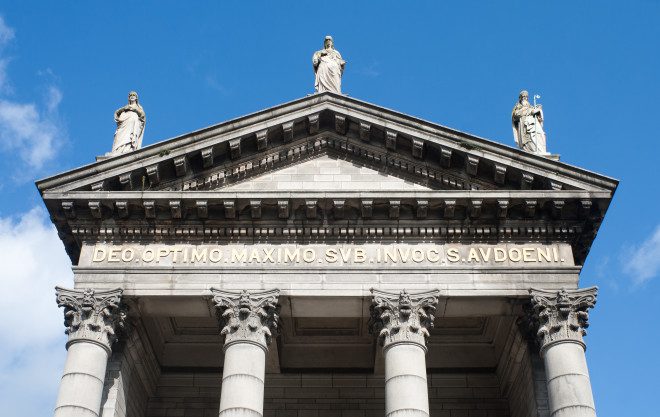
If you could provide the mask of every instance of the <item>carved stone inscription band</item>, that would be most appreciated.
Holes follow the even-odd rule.
[[[537,334],[541,347],[541,353],[545,365],[550,408],[552,417],[595,417],[596,415],[589,375],[585,355],[586,346],[583,340],[588,326],[588,310],[595,306],[597,294],[597,287],[573,291],[561,290],[557,292],[533,289],[530,290],[533,312],[532,321],[537,324]]]
[[[64,322],[68,336],[67,349],[67,356],[61,381],[54,416],[58,417],[98,417],[100,411],[106,367],[112,344],[117,340],[116,332],[124,326],[125,313],[120,304],[122,290],[98,291],[90,289],[79,291],[56,287],[57,306],[64,307]]]
[[[223,350],[225,355],[224,360],[219,416],[224,417],[263,417],[265,363],[267,348],[276,332],[279,316],[278,296],[279,290],[273,290],[262,292],[230,292],[211,288],[221,327],[221,333],[225,338]]]
[[[433,325],[435,308],[437,304],[438,290],[410,295],[404,290],[398,294],[379,291],[372,289],[373,299],[371,307],[371,330],[377,333],[379,342],[383,348],[385,363],[385,399],[386,417],[427,417],[429,413],[428,389],[426,375],[426,340],[429,336],[429,330]]]

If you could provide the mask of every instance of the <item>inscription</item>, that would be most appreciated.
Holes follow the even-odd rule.
[[[212,265],[279,266],[314,265],[318,266],[359,265],[459,265],[463,264],[478,265],[544,265],[548,264],[561,265],[573,265],[569,246],[556,244],[548,245],[435,245],[431,244],[409,245],[403,244],[381,245],[376,244],[354,245],[152,245],[115,245],[97,244],[86,249],[87,259],[94,265],[138,264],[143,265]]]

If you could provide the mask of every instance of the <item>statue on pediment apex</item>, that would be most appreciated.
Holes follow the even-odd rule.
[[[519,93],[519,99],[512,111],[512,124],[514,139],[519,148],[531,153],[547,156],[546,135],[543,128],[544,119],[542,106],[536,104],[536,99],[541,96],[535,96],[533,106],[529,101],[529,93],[524,90]]]
[[[138,95],[134,90],[128,93],[128,104],[116,110],[114,116],[114,120],[118,124],[115,132],[113,146],[110,155],[117,155],[122,154],[136,150],[141,147],[146,120],[145,112],[139,102]]]
[[[332,36],[326,36],[324,42],[324,49],[315,52],[312,59],[313,66],[315,73],[315,92],[319,93],[328,91],[341,94],[341,81],[346,61],[343,60],[339,52],[334,47]]]

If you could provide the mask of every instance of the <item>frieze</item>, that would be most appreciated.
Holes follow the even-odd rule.
[[[472,267],[489,266],[524,267],[535,266],[570,267],[574,266],[570,245],[564,244],[474,244],[470,245],[448,244],[380,244],[376,243],[360,244],[206,244],[131,244],[119,245],[99,243],[84,246],[80,265],[115,267],[191,267],[279,267],[305,268],[330,267],[372,267],[380,265],[388,268],[407,267],[427,267],[438,268],[456,266],[468,266]]]

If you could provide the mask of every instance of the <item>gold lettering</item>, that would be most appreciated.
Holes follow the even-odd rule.
[[[506,253],[505,249],[501,248],[494,248],[493,253],[494,251],[494,258],[495,262],[504,262],[506,259]]]
[[[261,263],[261,260],[259,252],[257,249],[252,249],[249,259],[249,262],[253,262],[255,261],[259,263]]]
[[[294,251],[290,252],[288,248],[285,248],[284,255],[284,262],[295,261],[297,264],[300,260],[300,255],[299,248],[296,248]]]
[[[508,256],[509,254],[509,259],[513,262],[517,262],[521,261],[522,257],[522,254],[520,249],[516,248],[510,248],[509,251]]]
[[[131,248],[126,248],[122,250],[121,256],[121,260],[124,262],[130,262],[133,260],[134,256],[134,250]]]
[[[308,263],[310,263],[314,261],[316,257],[316,253],[314,249],[308,248],[307,248],[303,250],[303,260]]]
[[[354,251],[354,262],[357,263],[362,263],[366,261],[366,251],[362,248],[356,248]]]
[[[118,262],[120,261],[119,257],[120,253],[120,248],[116,248],[114,247],[110,249],[108,255],[107,262]]]
[[[547,248],[537,248],[537,257],[539,262],[540,262],[542,257],[546,262],[551,262],[551,256],[550,249],[549,247]]]
[[[326,262],[331,263],[336,263],[338,259],[338,255],[337,250],[333,248],[330,248],[326,250],[325,259],[326,257]]]
[[[194,247],[192,250],[191,258],[191,262],[193,263],[198,262],[205,262],[207,261],[208,249],[206,248],[200,248]]]
[[[264,257],[263,262],[267,262],[265,261],[267,260],[272,263],[275,263],[275,261],[273,257],[274,249],[264,249]]]
[[[447,254],[447,258],[449,262],[457,262],[461,259],[460,258],[459,252],[457,248],[448,248],[446,254]]]
[[[104,248],[96,247],[95,246],[93,255],[92,262],[102,262],[105,258],[106,254],[106,250]]]
[[[157,249],[157,262],[161,261],[160,260],[160,258],[163,258],[168,256],[170,251],[169,248],[161,247]]]
[[[406,248],[405,251],[401,248],[398,248],[398,252],[402,263],[408,262],[407,261],[410,255],[410,248]]]
[[[351,248],[347,248],[345,251],[343,247],[342,249],[340,246],[339,250],[342,260],[344,263],[348,262],[351,251]]]
[[[142,261],[145,262],[149,263],[155,260],[155,251],[152,249],[148,248],[146,249],[145,249],[142,255]]]
[[[526,262],[535,262],[538,260],[533,258],[533,255],[535,251],[533,248],[524,248],[523,251],[523,261]]]
[[[209,255],[208,257],[211,262],[215,263],[219,262],[222,258],[222,252],[220,248],[214,248],[209,251]]]
[[[182,249],[176,247],[172,249],[173,257],[173,263],[177,263],[178,261],[178,254],[182,252]]]
[[[388,262],[388,257],[392,262],[397,263],[398,259],[396,256],[396,250],[393,248],[386,248],[384,252],[385,262]]]
[[[237,262],[245,262],[247,259],[247,251],[246,249],[242,249],[238,250],[239,249],[232,248],[231,257],[231,261],[232,263]]]
[[[440,255],[438,250],[436,249],[429,249],[427,252],[427,259],[431,262],[438,262],[440,259]],[[434,256],[432,257],[431,255],[433,254]]]

